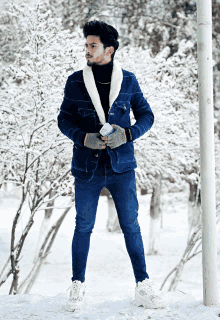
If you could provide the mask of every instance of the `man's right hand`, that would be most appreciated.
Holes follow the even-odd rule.
[[[85,146],[92,149],[104,149],[106,148],[106,144],[100,139],[97,137],[101,134],[97,133],[87,133],[85,137],[84,143],[84,147]]]

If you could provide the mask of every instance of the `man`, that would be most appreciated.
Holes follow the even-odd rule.
[[[137,166],[134,154],[133,142],[141,136],[153,126],[154,116],[150,107],[142,93],[137,80],[134,74],[124,70],[114,60],[114,55],[119,46],[117,30],[104,22],[92,21],[86,23],[83,28],[83,32],[86,39],[85,47],[87,63],[83,70],[75,72],[68,77],[64,92],[64,97],[58,117],[58,125],[62,133],[74,142],[71,171],[75,179],[75,193],[76,223],[72,245],[72,269],[73,273],[69,299],[66,306],[66,310],[73,311],[80,308],[84,304],[85,284],[85,272],[90,243],[90,238],[94,225],[99,197],[103,187],[108,188],[115,203],[120,225],[124,235],[126,246],[132,265],[136,282],[135,295],[135,304],[147,308],[156,308],[165,307],[165,303],[153,290],[153,284],[146,271],[145,257],[141,233],[138,221],[138,203],[136,191],[135,170]],[[115,131],[107,137],[100,136],[99,131],[106,122],[112,125]],[[135,115],[136,122],[132,127],[130,121],[130,107]]]

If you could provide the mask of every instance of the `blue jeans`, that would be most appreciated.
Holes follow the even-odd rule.
[[[135,173],[134,169],[123,173],[115,173],[110,165],[99,165],[95,171],[93,178],[89,181],[83,181],[75,177],[75,196],[76,218],[76,224],[72,244],[72,268],[73,274],[72,281],[76,280],[85,281],[85,274],[86,266],[90,243],[90,238],[95,222],[97,207],[100,194],[103,187],[106,187],[110,192],[114,201],[118,216],[121,229],[123,233],[127,250],[131,261],[136,282],[141,281],[149,277],[146,271],[145,256],[141,233],[137,218],[138,216],[138,203],[136,191],[136,186]]]

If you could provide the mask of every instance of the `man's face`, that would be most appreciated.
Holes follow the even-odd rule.
[[[106,49],[105,50],[103,44],[100,40],[99,36],[88,36],[85,45],[86,54],[87,64],[88,66],[97,65],[102,65],[107,63],[111,61],[111,55],[114,51],[114,47],[106,47]]]

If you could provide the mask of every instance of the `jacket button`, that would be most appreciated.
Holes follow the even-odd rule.
[[[95,157],[98,157],[100,155],[96,154]]]
[[[126,109],[126,106],[124,106],[124,109]]]

